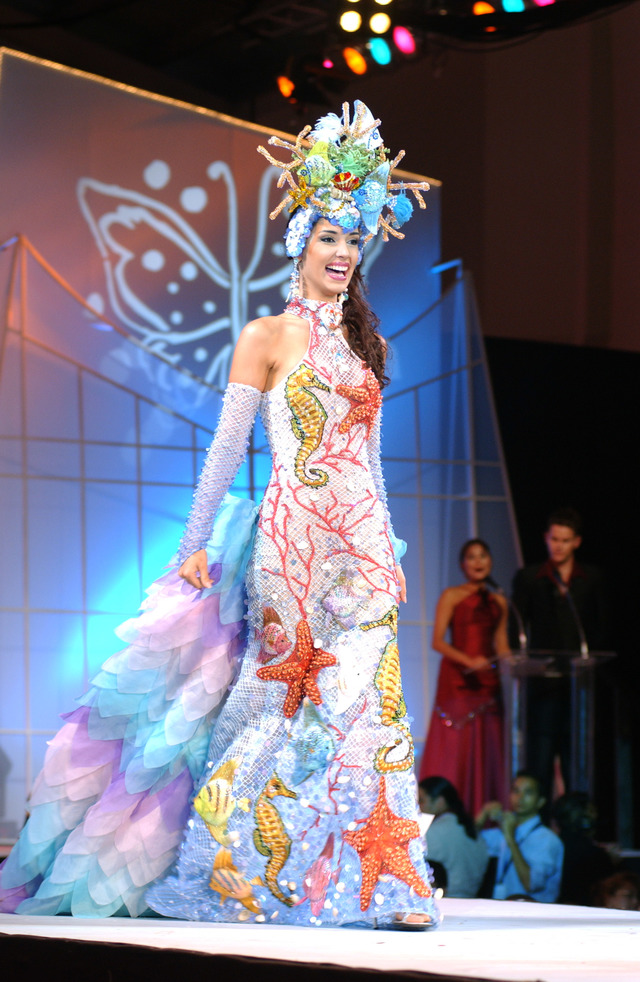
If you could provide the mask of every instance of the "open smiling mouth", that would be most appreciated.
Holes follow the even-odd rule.
[[[334,277],[338,277],[342,279],[346,278],[349,268],[348,266],[327,266],[326,269],[329,275]]]

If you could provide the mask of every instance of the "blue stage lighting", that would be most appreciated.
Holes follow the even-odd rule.
[[[372,58],[376,63],[382,66],[390,64],[392,57],[390,48],[387,42],[382,37],[377,37],[370,40],[367,45]]]

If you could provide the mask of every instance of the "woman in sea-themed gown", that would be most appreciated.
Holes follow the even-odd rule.
[[[129,646],[108,661],[52,743],[30,800],[31,817],[0,874],[0,899],[6,911],[97,916],[155,913],[187,919],[314,925],[368,923],[424,930],[439,920],[422,854],[413,769],[413,746],[401,687],[397,637],[398,601],[405,599],[401,544],[392,534],[380,465],[380,415],[386,348],[364,295],[359,266],[365,241],[379,230],[396,235],[413,210],[405,190],[419,194],[428,186],[392,184],[389,163],[375,118],[358,102],[352,120],[346,103],[341,118],[331,114],[302,131],[294,145],[274,137],[270,142],[292,151],[285,165],[260,148],[290,187],[282,203],[292,212],[285,237],[287,254],[294,260],[290,298],[284,313],[250,322],[238,341],[216,434],[197,487],[175,567],[153,585],[140,615],[119,629]],[[259,510],[226,494],[245,454],[256,411],[260,410],[272,453],[272,474]]]
[[[507,631],[508,605],[503,596],[489,590],[487,582],[492,570],[491,552],[486,542],[477,538],[464,542],[458,558],[466,581],[462,585],[446,588],[438,600],[434,624],[432,645],[442,656],[434,705],[420,769],[420,780],[436,774],[447,778],[456,789],[470,814],[475,815],[486,801],[503,799],[505,795],[503,761],[503,717],[499,675],[495,658],[509,654]]]

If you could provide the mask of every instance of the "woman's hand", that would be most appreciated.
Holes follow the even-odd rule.
[[[407,601],[407,595],[406,580],[401,565],[396,564],[395,568],[398,585],[398,590],[399,600],[406,604]]]
[[[493,668],[493,662],[487,658],[482,656],[468,656],[468,672],[479,672]]]
[[[209,588],[213,585],[208,572],[208,563],[206,549],[201,549],[194,553],[185,560],[178,571],[178,575],[197,589]]]

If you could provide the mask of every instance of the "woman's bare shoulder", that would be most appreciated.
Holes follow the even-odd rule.
[[[440,601],[447,604],[456,605],[469,594],[463,585],[457,585],[455,586],[447,587],[442,593],[440,597]]]
[[[265,315],[248,322],[242,330],[241,335],[244,339],[252,341],[265,341],[272,342],[294,329],[299,330],[304,321],[295,315],[284,313],[276,315]]]

